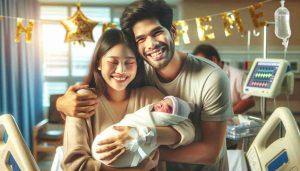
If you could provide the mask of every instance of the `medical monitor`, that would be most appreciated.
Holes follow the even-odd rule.
[[[279,94],[282,84],[283,79],[285,75],[288,64],[287,60],[281,59],[269,59],[257,58],[254,62],[247,77],[246,81],[244,85],[244,93],[249,95],[262,97],[273,98]]]

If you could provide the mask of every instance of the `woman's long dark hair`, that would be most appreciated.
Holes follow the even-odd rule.
[[[122,31],[117,29],[110,29],[103,33],[96,45],[92,58],[92,60],[88,74],[85,78],[83,82],[84,84],[88,84],[90,88],[94,88],[98,96],[99,95],[106,94],[107,86],[107,85],[100,72],[102,72],[98,70],[98,67],[103,56],[113,47],[119,44],[123,44],[129,47],[129,48],[135,45],[128,44],[130,43],[129,42],[125,37]],[[132,51],[135,53],[137,65],[137,71],[136,75],[134,79],[127,87],[129,89],[136,88],[140,87],[144,85],[145,72],[145,68],[144,63],[142,58],[136,55],[140,55],[135,51],[136,52]]]

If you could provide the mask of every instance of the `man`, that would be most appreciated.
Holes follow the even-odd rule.
[[[229,78],[230,81],[231,99],[233,106],[233,110],[234,114],[242,114],[246,112],[248,110],[255,105],[255,101],[253,97],[245,94],[243,92],[243,87],[246,77],[245,73],[241,70],[228,65],[224,65],[216,48],[211,45],[207,44],[201,44],[196,47],[193,52],[193,55],[203,57],[212,61],[221,67],[225,72]]]
[[[196,130],[196,137],[193,144],[175,149],[160,148],[160,159],[175,163],[168,163],[168,170],[172,171],[215,170],[228,170],[228,164],[226,152],[225,133],[226,135],[226,120],[232,117],[232,112],[229,89],[229,82],[227,76],[219,67],[209,60],[197,58],[191,55],[176,51],[174,43],[176,30],[172,26],[172,9],[162,0],[144,0],[133,2],[125,9],[121,18],[121,26],[123,31],[132,41],[140,55],[147,62],[146,67],[147,78],[149,83],[159,88],[163,93],[176,96],[193,103],[195,106],[195,112],[190,115]],[[87,108],[87,116],[92,116],[95,102],[92,96],[88,97],[90,100],[75,100],[71,98],[71,93],[75,99],[74,91],[80,88],[84,88],[87,86],[74,86],[67,91],[63,99],[57,102],[57,107],[65,114],[85,117],[84,112],[77,112]],[[68,103],[74,104],[78,107],[66,107],[69,109],[64,109]]]

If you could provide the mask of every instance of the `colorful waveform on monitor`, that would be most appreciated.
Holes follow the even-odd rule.
[[[262,88],[270,88],[271,86],[277,71],[279,66],[279,63],[277,62],[257,62],[257,63],[249,81],[247,85],[247,86],[251,87]]]

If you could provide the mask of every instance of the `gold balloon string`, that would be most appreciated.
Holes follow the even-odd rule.
[[[59,20],[48,20],[44,19],[40,20],[31,19],[19,17],[5,16],[0,16],[0,21],[4,19],[9,19],[16,20],[20,18],[24,21],[28,21],[27,22],[34,20],[36,22],[46,22],[51,23],[49,22],[53,23],[57,23],[55,22],[59,23],[61,21]]]
[[[212,17],[222,15],[226,12],[230,11],[234,11],[232,10],[227,10],[229,11],[219,12],[221,13],[217,13],[210,15],[206,15]],[[248,8],[252,6],[250,4],[249,6],[243,7],[237,9],[233,9],[236,11],[240,11],[248,9],[250,9]],[[260,4],[264,4],[272,1],[274,0],[266,0],[264,1],[256,3],[258,4],[259,3]],[[185,21],[191,21],[196,19],[194,18],[190,18],[188,19],[181,19]]]
[[[38,20],[25,18],[19,17],[5,16],[1,16],[0,14],[0,21],[4,19],[10,19],[17,20],[18,18],[22,18],[23,20],[24,21],[28,21],[26,22],[34,20],[35,23],[48,23],[48,24],[50,23],[55,24],[59,24],[61,20],[51,19],[40,19]],[[98,25],[102,25],[108,23],[106,22],[99,22]],[[113,23],[112,21],[111,23]]]
[[[16,19],[21,18],[23,17],[19,17],[5,16],[1,15],[0,18],[1,19],[7,18],[8,19]],[[31,19],[27,19],[23,18],[25,20],[29,20]]]
[[[36,22],[55,22],[60,23],[61,20],[50,20],[44,19],[41,19],[37,20],[33,20]],[[23,17],[17,17],[7,16],[2,16],[4,15],[0,16],[0,22],[2,17],[3,20],[5,18],[9,19],[13,19],[17,20],[17,18],[21,18]],[[206,15],[212,17],[222,15],[226,12],[228,12],[226,11],[224,12],[222,12],[210,15]],[[240,8],[234,10],[236,11],[239,11],[247,9],[250,9],[248,8],[252,5]],[[264,0],[266,1],[259,2],[257,3],[264,4],[272,1],[274,0]],[[190,18],[188,19],[183,19],[181,20],[188,21],[192,21],[196,19],[197,18]],[[29,19],[23,18],[26,22],[26,20],[28,21],[32,19]],[[101,23],[101,25],[106,22],[99,22],[100,25]],[[79,7],[80,5],[80,0],[78,0],[77,5],[79,2]],[[232,10],[227,10],[230,11],[234,11]]]

